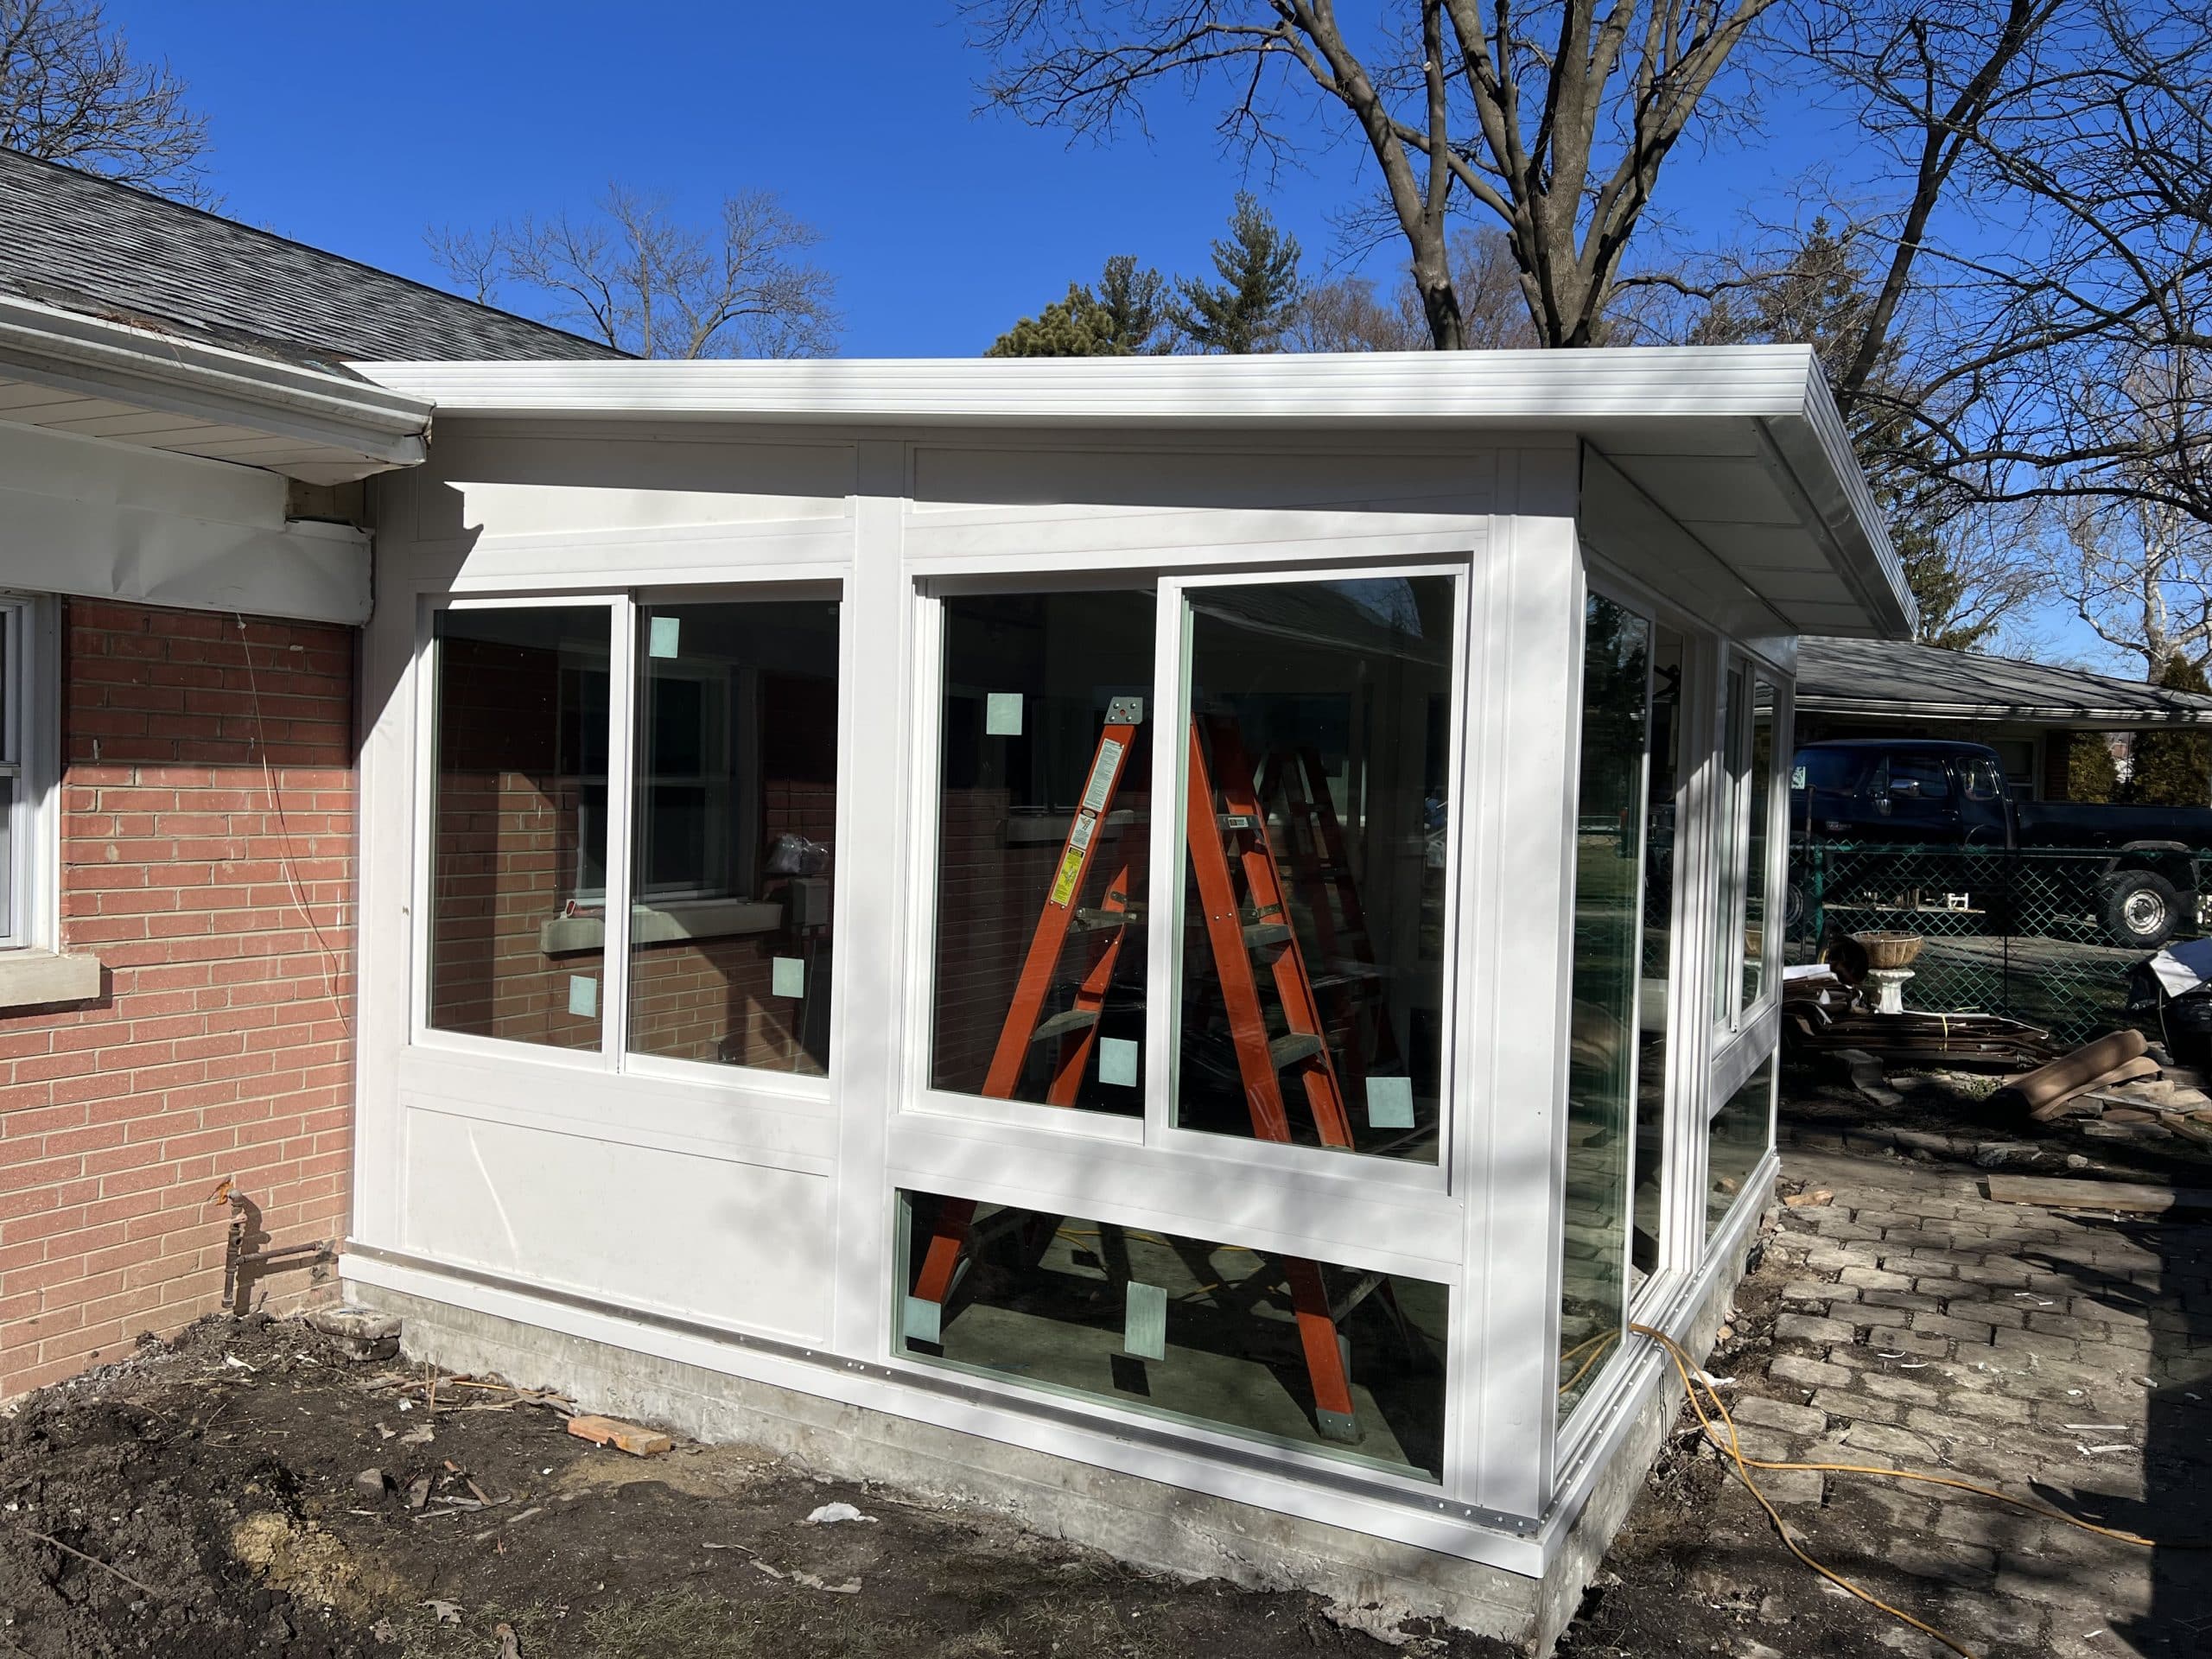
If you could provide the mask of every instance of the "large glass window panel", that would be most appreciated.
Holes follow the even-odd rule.
[[[1628,1195],[1634,1139],[1643,853],[1647,817],[1644,779],[1652,629],[1648,620],[1595,594],[1587,600],[1577,802],[1560,1396],[1561,1418],[1579,1402],[1619,1339],[1626,1309]]]
[[[816,1075],[826,1072],[830,1045],[832,867],[836,810],[838,606],[825,600],[640,605],[638,615],[628,1047],[634,1053]]]
[[[601,1044],[604,930],[590,918],[604,902],[611,612],[603,605],[443,610],[436,616],[427,1021],[435,1029],[567,1048],[596,1048]]]
[[[1758,1001],[1764,989],[1766,959],[1766,931],[1769,885],[1769,839],[1773,791],[1777,696],[1774,683],[1760,677],[1754,682],[1747,786],[1749,793],[1741,1005],[1746,1010]]]
[[[1442,1097],[1444,963],[1452,942],[1445,901],[1449,846],[1450,698],[1455,646],[1452,578],[1426,575],[1220,586],[1188,591],[1191,729],[1185,817],[1186,894],[1179,946],[1180,1036],[1175,1111],[1183,1128],[1435,1161]]]
[[[1715,871],[1717,911],[1720,928],[1713,963],[1713,1019],[1732,1027],[1738,1008],[1737,990],[1738,932],[1743,925],[1747,855],[1743,813],[1748,791],[1750,723],[1747,674],[1740,661],[1729,664],[1725,680],[1721,787],[1716,804],[1719,815]]]
[[[1673,1003],[1675,867],[1685,777],[1683,741],[1688,650],[1682,634],[1662,623],[1654,627],[1649,736],[1649,750],[1643,806],[1647,850],[1637,1012],[1634,1203],[1630,1264],[1637,1282],[1659,1267],[1661,1220],[1669,1151],[1666,1131]]]
[[[1135,1116],[1141,1116],[1155,599],[1149,589],[949,596],[944,600],[931,1084],[938,1089]]]
[[[1770,1055],[1734,1093],[1710,1121],[1708,1135],[1708,1198],[1706,1227],[1708,1237],[1724,1223],[1770,1144],[1776,1076],[1776,1061]]]
[[[906,1295],[898,1344],[905,1355],[1008,1379],[1046,1392],[1101,1398],[1128,1409],[1220,1427],[1277,1444],[1326,1451],[1395,1471],[1441,1477],[1448,1294],[1443,1285],[1287,1258],[1236,1246],[1068,1217],[911,1192],[903,1196],[907,1290],[939,1233],[950,1227],[963,1239],[962,1270],[938,1300]]]

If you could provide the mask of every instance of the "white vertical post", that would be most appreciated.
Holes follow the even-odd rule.
[[[1146,928],[1147,970],[1145,1024],[1147,1055],[1143,1076],[1147,1142],[1156,1147],[1173,1123],[1179,1057],[1180,990],[1178,968],[1185,894],[1185,791],[1191,719],[1187,610],[1181,581],[1163,578],[1158,585],[1152,703],[1145,715],[1152,724],[1153,778]]]
[[[900,804],[912,798],[910,735],[927,713],[917,709],[912,657],[915,596],[901,548],[907,461],[905,443],[868,439],[856,444],[854,566],[844,595],[840,716],[839,844],[836,850],[836,976],[830,1071],[839,1103],[837,1156],[832,1205],[830,1342],[837,1352],[872,1360],[885,1351],[893,1306],[892,1198],[887,1176],[889,1116],[899,1109],[903,1077],[899,1057],[922,1036],[911,1028],[912,1001],[903,994],[906,966],[916,959],[902,923],[909,912],[907,858],[918,830]]]
[[[1584,587],[1576,532],[1577,458],[1563,448],[1508,453],[1487,550],[1473,565],[1470,639],[1472,689],[1462,810],[1453,828],[1465,869],[1458,918],[1464,969],[1452,1014],[1463,1038],[1454,1091],[1460,1105],[1455,1162],[1468,1213],[1467,1262],[1454,1323],[1452,1467],[1459,1472],[1458,1497],[1503,1514],[1537,1516],[1549,1497],[1560,1275],[1567,1033],[1572,988],[1572,865]]]
[[[603,932],[601,1036],[606,1069],[619,1071],[624,1064],[628,1026],[632,850],[637,776],[636,604],[627,594],[615,596],[610,613],[605,916]]]

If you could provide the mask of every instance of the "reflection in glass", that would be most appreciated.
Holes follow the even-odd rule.
[[[906,1355],[1014,1380],[1038,1390],[1099,1397],[1124,1408],[1234,1430],[1257,1439],[1336,1453],[1396,1471],[1441,1475],[1447,1291],[1439,1284],[1292,1260],[1243,1248],[1082,1219],[908,1192],[904,1195],[906,1287],[944,1218],[965,1229],[965,1268],[940,1301],[905,1298],[899,1349]],[[1345,1409],[1332,1413],[1320,1402],[1331,1393]]]
[[[1721,785],[1717,803],[1719,814],[1714,876],[1720,937],[1713,958],[1713,1018],[1725,1027],[1732,1027],[1737,1009],[1733,932],[1740,925],[1746,874],[1742,809],[1747,804],[1750,732],[1746,671],[1741,663],[1731,662],[1725,680]]]
[[[604,904],[611,613],[605,606],[448,609],[436,616],[428,1023],[437,1029],[573,1049],[600,1046],[603,930],[578,921]]]
[[[1742,1007],[1748,1010],[1760,997],[1764,982],[1765,938],[1769,881],[1768,836],[1772,799],[1777,702],[1775,685],[1762,677],[1755,682],[1747,785],[1750,791],[1743,947]]]
[[[637,714],[628,1047],[633,1053],[823,1075],[829,1058],[832,860],[836,803],[838,607],[834,602],[785,601],[639,606],[637,619]]]
[[[1222,586],[1188,594],[1191,709],[1185,827],[1186,894],[1179,948],[1181,1005],[1175,1116],[1182,1127],[1432,1162],[1438,1157],[1449,825],[1448,779],[1454,631],[1452,578],[1440,575]]]
[[[1665,1129],[1672,1008],[1674,856],[1681,811],[1686,649],[1682,635],[1662,624],[1655,627],[1650,699],[1650,749],[1644,802],[1647,857],[1638,1009],[1638,1055],[1636,1080],[1635,1192],[1631,1268],[1636,1281],[1657,1270],[1661,1211],[1668,1150]]]
[[[1713,1116],[1709,1128],[1707,1234],[1708,1240],[1724,1222],[1770,1145],[1776,1078],[1776,1060],[1770,1056]]]
[[[1577,804],[1560,1395],[1561,1420],[1582,1396],[1619,1339],[1625,1315],[1626,1227],[1637,1065],[1635,1013],[1639,983],[1640,881],[1646,820],[1644,780],[1651,624],[1599,594],[1587,599]]]
[[[1141,1116],[1146,962],[1143,899],[1147,878],[1153,676],[1156,600],[1149,590],[950,596],[942,601],[944,658],[931,1083],[938,1089]]]

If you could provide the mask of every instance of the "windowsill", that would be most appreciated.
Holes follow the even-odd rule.
[[[98,999],[103,989],[103,967],[97,956],[66,954],[41,950],[22,950],[0,952],[0,1011]]]
[[[776,931],[782,926],[784,906],[778,902],[731,898],[671,902],[660,906],[638,905],[632,909],[631,944],[639,945]],[[605,936],[604,918],[597,915],[557,916],[540,924],[540,950],[548,956],[601,949]]]

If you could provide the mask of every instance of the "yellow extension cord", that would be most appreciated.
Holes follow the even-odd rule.
[[[1751,1468],[1780,1471],[1802,1471],[1869,1476],[1947,1487],[1987,1497],[2025,1512],[2134,1546],[2160,1548],[2160,1541],[2087,1522],[2050,1506],[2012,1496],[2001,1491],[1950,1478],[1878,1466],[1764,1460],[1748,1457],[1742,1451],[1733,1419],[1705,1371],[1669,1337],[1655,1328],[1631,1323],[1630,1331],[1658,1342],[1669,1354],[1708,1441],[1733,1459],[1738,1478],[1769,1517],[1790,1553],[1822,1578],[1939,1643],[1964,1659],[1979,1659],[1971,1649],[1929,1624],[1888,1604],[1815,1559],[1797,1541],[1794,1532],[1750,1475]],[[1701,1387],[1727,1428],[1727,1440],[1722,1441],[1698,1395]],[[2166,1548],[2205,1548],[2203,1541],[2165,1544]]]

